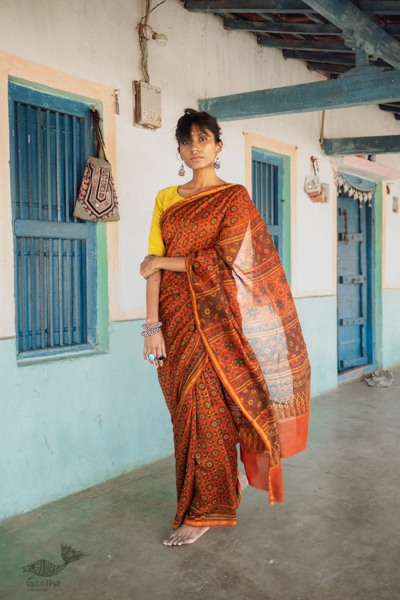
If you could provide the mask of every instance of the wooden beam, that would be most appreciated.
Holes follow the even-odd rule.
[[[288,40],[260,36],[258,39],[258,44],[265,47],[281,49],[290,49],[302,51],[312,51],[314,50],[324,52],[322,51],[331,52],[352,53],[354,52],[339,39],[335,42],[316,41],[308,39],[296,40],[292,39]]]
[[[298,35],[324,36],[341,35],[341,31],[339,27],[331,24],[274,22],[264,21],[259,22],[249,21],[232,20],[224,19],[224,28],[228,30],[236,30],[257,33],[285,34]],[[400,24],[387,24],[382,27],[387,33],[393,36],[400,36]]]
[[[224,28],[230,30],[238,30],[252,32],[281,34],[322,36],[329,35],[337,35],[341,33],[340,29],[334,25],[328,24],[298,23],[272,22],[264,21],[260,22],[246,21],[237,21],[224,19]]]
[[[382,15],[400,15],[400,8],[398,0],[355,0],[354,3],[362,12],[367,14]]]
[[[338,79],[255,91],[199,100],[200,109],[208,112],[221,120],[234,120],[261,117],[282,114],[299,113],[363,105],[394,102],[400,101],[400,71],[375,72],[375,69],[371,72],[348,76]]]
[[[394,136],[379,136],[365,137],[343,138],[331,138],[323,140],[323,149],[326,155],[345,155],[368,154],[399,153],[400,151],[400,136],[392,135]]]
[[[388,25],[384,25],[383,28],[386,32],[392,36],[399,36],[400,34],[400,24],[386,24]]]
[[[193,12],[226,13],[256,13],[260,14],[267,13],[284,13],[305,14],[315,12],[303,4],[303,2],[296,0],[246,0],[244,3],[243,0],[185,0],[184,4],[185,8]]]
[[[325,76],[332,75],[343,75],[348,71],[348,67],[343,65],[324,63],[315,62],[311,63],[307,63],[307,67],[310,71],[314,71],[319,73],[323,73]]]
[[[306,61],[310,63],[315,62],[322,62],[343,65],[351,66],[355,67],[355,59],[354,54],[352,55],[340,54],[342,53],[335,54],[328,52],[303,52],[299,53],[294,50],[283,50],[283,56],[286,58],[302,60]]]
[[[400,104],[393,104],[387,103],[389,104],[379,104],[379,108],[384,111],[398,113],[400,113]]]
[[[261,14],[269,13],[274,14],[278,13],[285,14],[311,14],[315,12],[306,6],[302,1],[296,0],[189,0],[184,1],[185,8],[193,12],[226,13],[251,13],[253,12]],[[400,15],[400,11],[399,0],[354,0],[354,4],[365,14],[380,15]],[[332,4],[332,0],[325,0],[325,4]]]
[[[381,58],[391,65],[396,68],[400,68],[400,44],[360,10],[349,0],[332,0],[328,2],[325,0],[303,0],[306,4],[339,28],[345,33],[347,32],[350,38],[355,34],[357,37],[356,46],[361,43],[365,42],[369,48],[373,47],[374,51],[374,56]],[[369,50],[367,54],[371,54]]]

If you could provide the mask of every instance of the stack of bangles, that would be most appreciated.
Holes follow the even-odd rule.
[[[142,327],[145,330],[140,334],[145,337],[151,336],[161,331],[162,323],[163,322],[158,322],[153,324],[147,323],[143,324]]]
[[[145,337],[151,336],[161,331],[162,323],[163,322],[156,322],[158,323],[150,324],[146,323],[142,325],[142,327],[144,331],[142,331],[141,335]],[[147,353],[147,358],[150,362],[154,361],[156,357],[153,353],[149,353],[148,355]],[[157,358],[160,362],[164,359],[163,355],[159,355],[161,356],[157,356]]]

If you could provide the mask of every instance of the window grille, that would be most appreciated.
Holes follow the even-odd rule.
[[[10,114],[12,205],[14,232],[16,323],[17,349],[20,358],[75,351],[92,347],[96,340],[95,322],[96,318],[96,232],[94,224],[80,221],[71,215],[90,146],[90,109],[85,104],[44,94],[15,84],[9,84]]]
[[[252,193],[253,201],[260,213],[268,229],[282,260],[283,251],[282,220],[283,178],[283,159],[279,157],[271,156],[266,153],[253,149],[252,154]]]

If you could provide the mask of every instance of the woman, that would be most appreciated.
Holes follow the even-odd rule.
[[[270,503],[284,501],[280,458],[289,456],[305,448],[307,436],[309,407],[310,369],[306,350],[292,297],[278,254],[259,214],[243,186],[227,183],[217,176],[218,156],[223,146],[217,121],[207,113],[186,109],[177,126],[176,133],[181,159],[193,172],[192,179],[183,185],[163,189],[157,195],[149,241],[149,254],[140,265],[140,272],[147,281],[147,316],[144,328],[144,359],[158,367],[159,381],[171,414],[174,434],[178,504],[172,532],[164,544],[171,546],[193,543],[211,527],[234,526],[242,489],[247,483],[268,492]],[[238,442],[247,477],[239,477],[236,446]]]

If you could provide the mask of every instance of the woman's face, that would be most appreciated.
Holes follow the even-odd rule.
[[[203,169],[213,167],[216,156],[222,150],[222,142],[215,142],[213,133],[207,129],[201,131],[197,125],[193,124],[191,128],[190,140],[183,142],[179,145],[179,151],[182,159],[187,166],[193,170]]]

